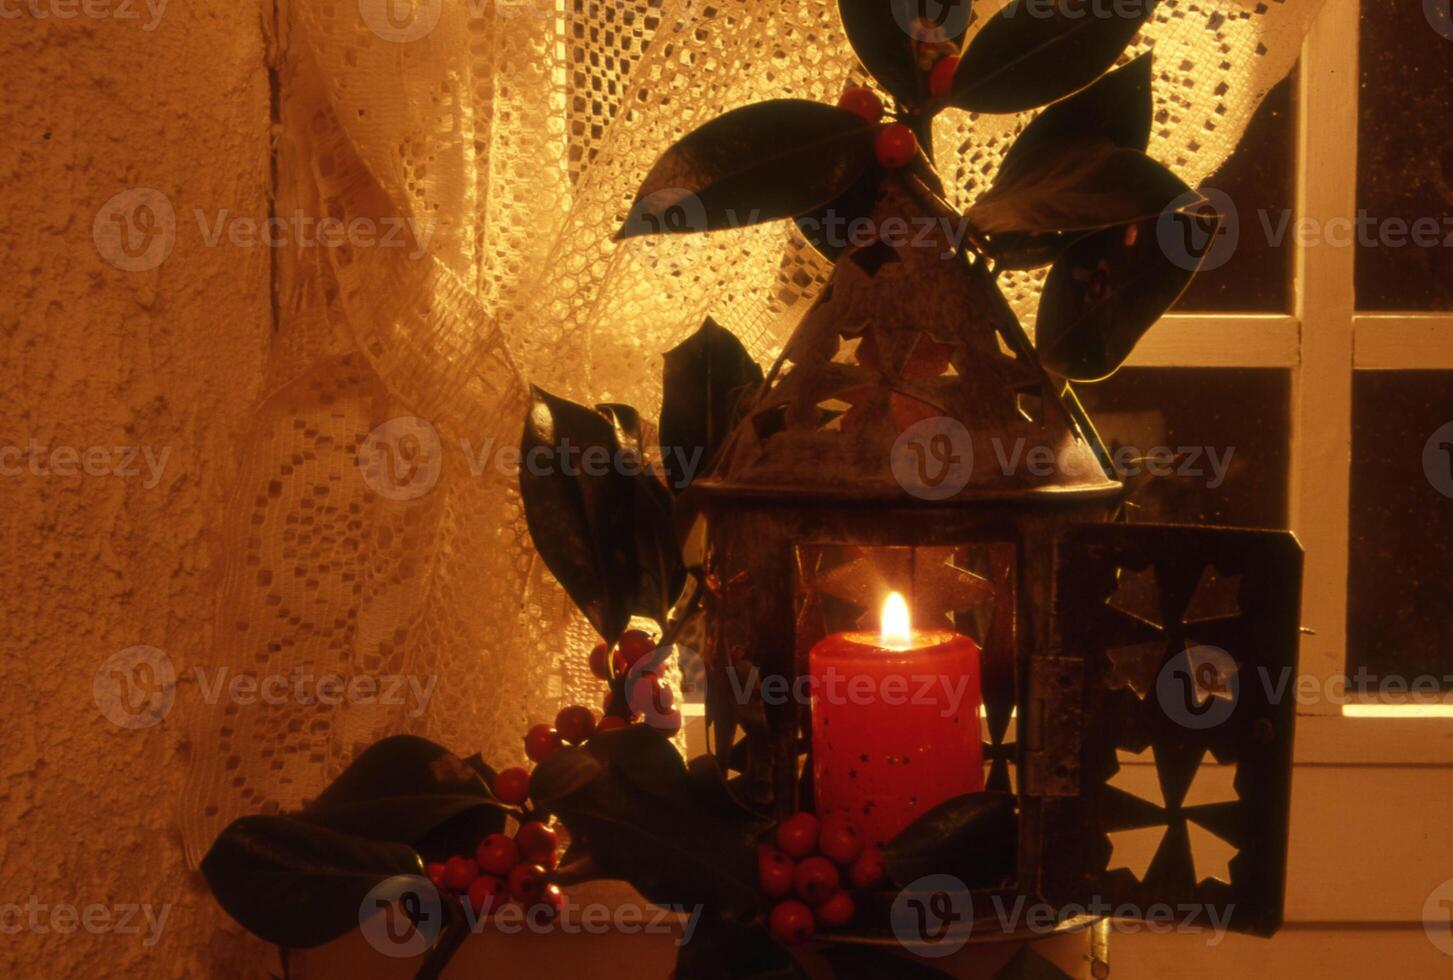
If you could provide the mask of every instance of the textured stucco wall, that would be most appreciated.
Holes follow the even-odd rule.
[[[93,695],[93,674],[114,653],[141,643],[164,650],[180,673],[210,640],[211,575],[219,560],[208,539],[235,469],[240,434],[257,397],[272,329],[267,248],[207,244],[196,211],[212,226],[221,212],[262,220],[268,211],[270,102],[264,19],[272,4],[243,0],[0,0],[0,378],[0,610],[0,966],[6,977],[183,977],[240,975],[237,965],[261,950],[236,933],[182,862],[173,819],[187,752],[180,710],[148,728],[127,730],[104,718]],[[137,272],[167,250],[165,207],[153,208],[151,222],[135,206],[162,202],[134,191],[144,186],[160,192],[175,213],[175,242],[159,266]],[[141,915],[118,931],[131,904],[169,910],[158,940],[148,947],[150,929]],[[131,237],[135,257],[116,250],[117,213],[152,238]],[[142,456],[131,466],[117,447],[144,447],[163,465],[158,480]],[[106,907],[84,923],[71,922],[67,908]]]

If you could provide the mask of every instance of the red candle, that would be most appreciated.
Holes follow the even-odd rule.
[[[814,646],[809,655],[813,712],[813,753],[816,813],[821,818],[841,814],[870,843],[886,843],[925,811],[950,798],[983,789],[979,710],[981,699],[978,645],[970,638],[947,630],[912,630],[903,598],[894,592],[885,603],[881,633],[835,633]]]

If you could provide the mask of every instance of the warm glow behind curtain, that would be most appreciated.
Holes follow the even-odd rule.
[[[213,649],[200,659],[212,670],[270,676],[402,678],[391,703],[310,704],[294,696],[259,704],[192,698],[190,777],[180,816],[189,858],[195,862],[230,818],[303,804],[360,749],[383,734],[412,731],[503,765],[520,757],[519,732],[567,699],[596,704],[600,691],[583,664],[592,637],[532,554],[502,447],[516,443],[528,382],[580,400],[633,402],[652,418],[659,402],[660,355],[711,315],[743,337],[762,361],[770,358],[831,271],[783,222],[709,236],[611,243],[610,237],[654,156],[685,132],[732,107],[776,96],[833,101],[856,70],[832,1],[813,0],[291,0],[279,40],[281,115],[278,137],[278,213],[372,221],[380,239],[409,222],[418,232],[402,244],[303,249],[279,254],[279,321],[267,398],[259,405],[235,498],[215,524],[224,548]],[[1195,186],[1226,159],[1262,96],[1289,71],[1319,0],[1258,3],[1163,1],[1136,49],[1155,48],[1157,118],[1150,151]],[[973,198],[1027,117],[972,118],[952,111],[939,118],[934,145],[956,204]],[[1007,287],[1020,314],[1033,312],[1039,277],[1016,276]],[[1003,3],[979,4],[979,21]]]

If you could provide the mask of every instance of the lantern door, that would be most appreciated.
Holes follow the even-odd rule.
[[[1034,869],[1040,895],[1052,905],[1194,930],[1234,931],[1268,935],[1281,926],[1289,819],[1302,555],[1289,533],[1172,526],[1117,525],[1072,526],[1058,538],[1051,648],[1032,652],[1020,733],[1025,831],[1030,847],[1020,866]]]

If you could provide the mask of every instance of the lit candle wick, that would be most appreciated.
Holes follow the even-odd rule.
[[[902,595],[894,591],[886,599],[882,611],[880,631],[880,638],[882,646],[892,649],[909,649],[912,645],[912,634],[909,610]]]

